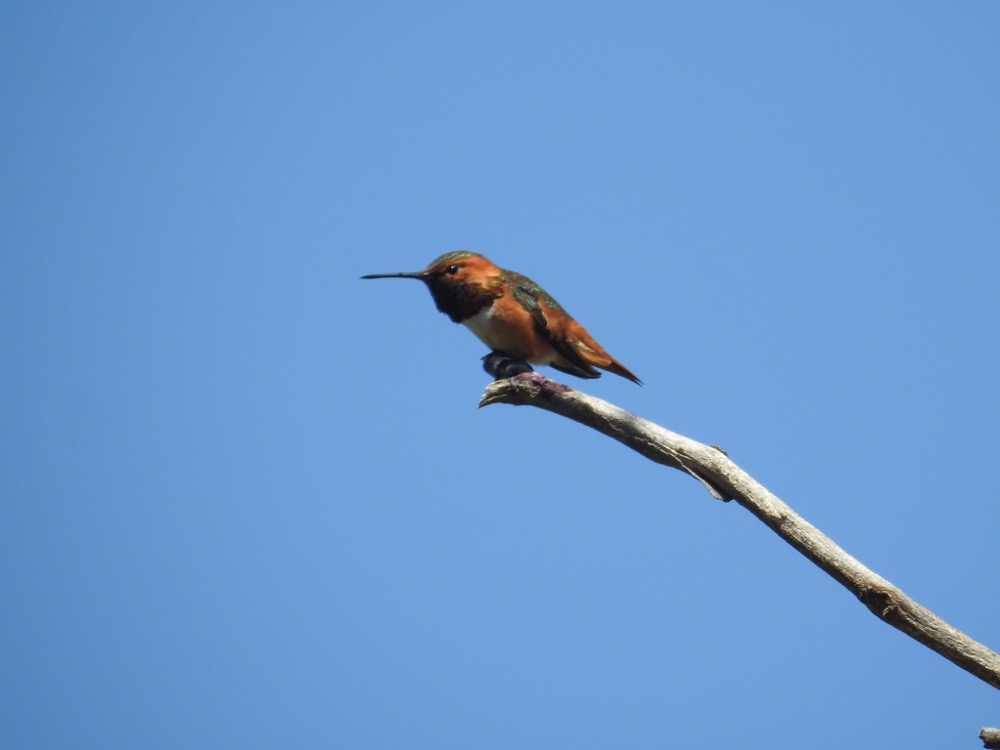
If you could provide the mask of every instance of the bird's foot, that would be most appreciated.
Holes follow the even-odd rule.
[[[518,375],[534,372],[532,367],[524,360],[518,359],[500,351],[493,351],[483,357],[483,369],[496,380],[506,379]]]
[[[525,361],[511,356],[501,351],[494,351],[482,358],[484,370],[496,380],[503,380],[511,378],[516,378],[530,382],[539,387],[543,392],[552,393],[561,393],[571,390],[569,387],[545,377],[537,372]]]

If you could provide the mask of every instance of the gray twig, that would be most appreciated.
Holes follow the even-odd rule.
[[[572,419],[612,437],[655,462],[679,469],[698,479],[716,498],[734,501],[748,510],[788,543],[853,593],[875,615],[994,687],[1000,689],[1000,655],[955,628],[855,559],[740,468],[720,449],[684,437],[600,399],[550,380],[532,372],[493,382],[486,389],[479,406],[497,403],[535,406]]]

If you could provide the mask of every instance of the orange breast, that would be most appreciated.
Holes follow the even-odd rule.
[[[503,304],[506,298],[500,298],[492,306],[483,309],[475,315],[462,322],[491,349],[502,351],[516,358],[522,359],[534,364],[549,364],[558,356],[548,343],[538,332],[529,312],[515,302],[511,304]]]

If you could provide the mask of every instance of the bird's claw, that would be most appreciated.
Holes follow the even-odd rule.
[[[483,369],[496,380],[500,380],[527,373],[534,373],[533,368],[526,362],[499,351],[493,351],[483,357]]]

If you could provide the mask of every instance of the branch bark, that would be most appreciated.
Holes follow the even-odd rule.
[[[619,441],[655,462],[682,470],[700,481],[716,498],[734,501],[751,512],[783,539],[849,590],[875,615],[994,687],[1000,689],[1000,655],[955,628],[855,559],[729,459],[721,449],[689,439],[604,401],[531,372],[491,383],[485,390],[479,406],[500,403],[535,406],[572,419]]]

